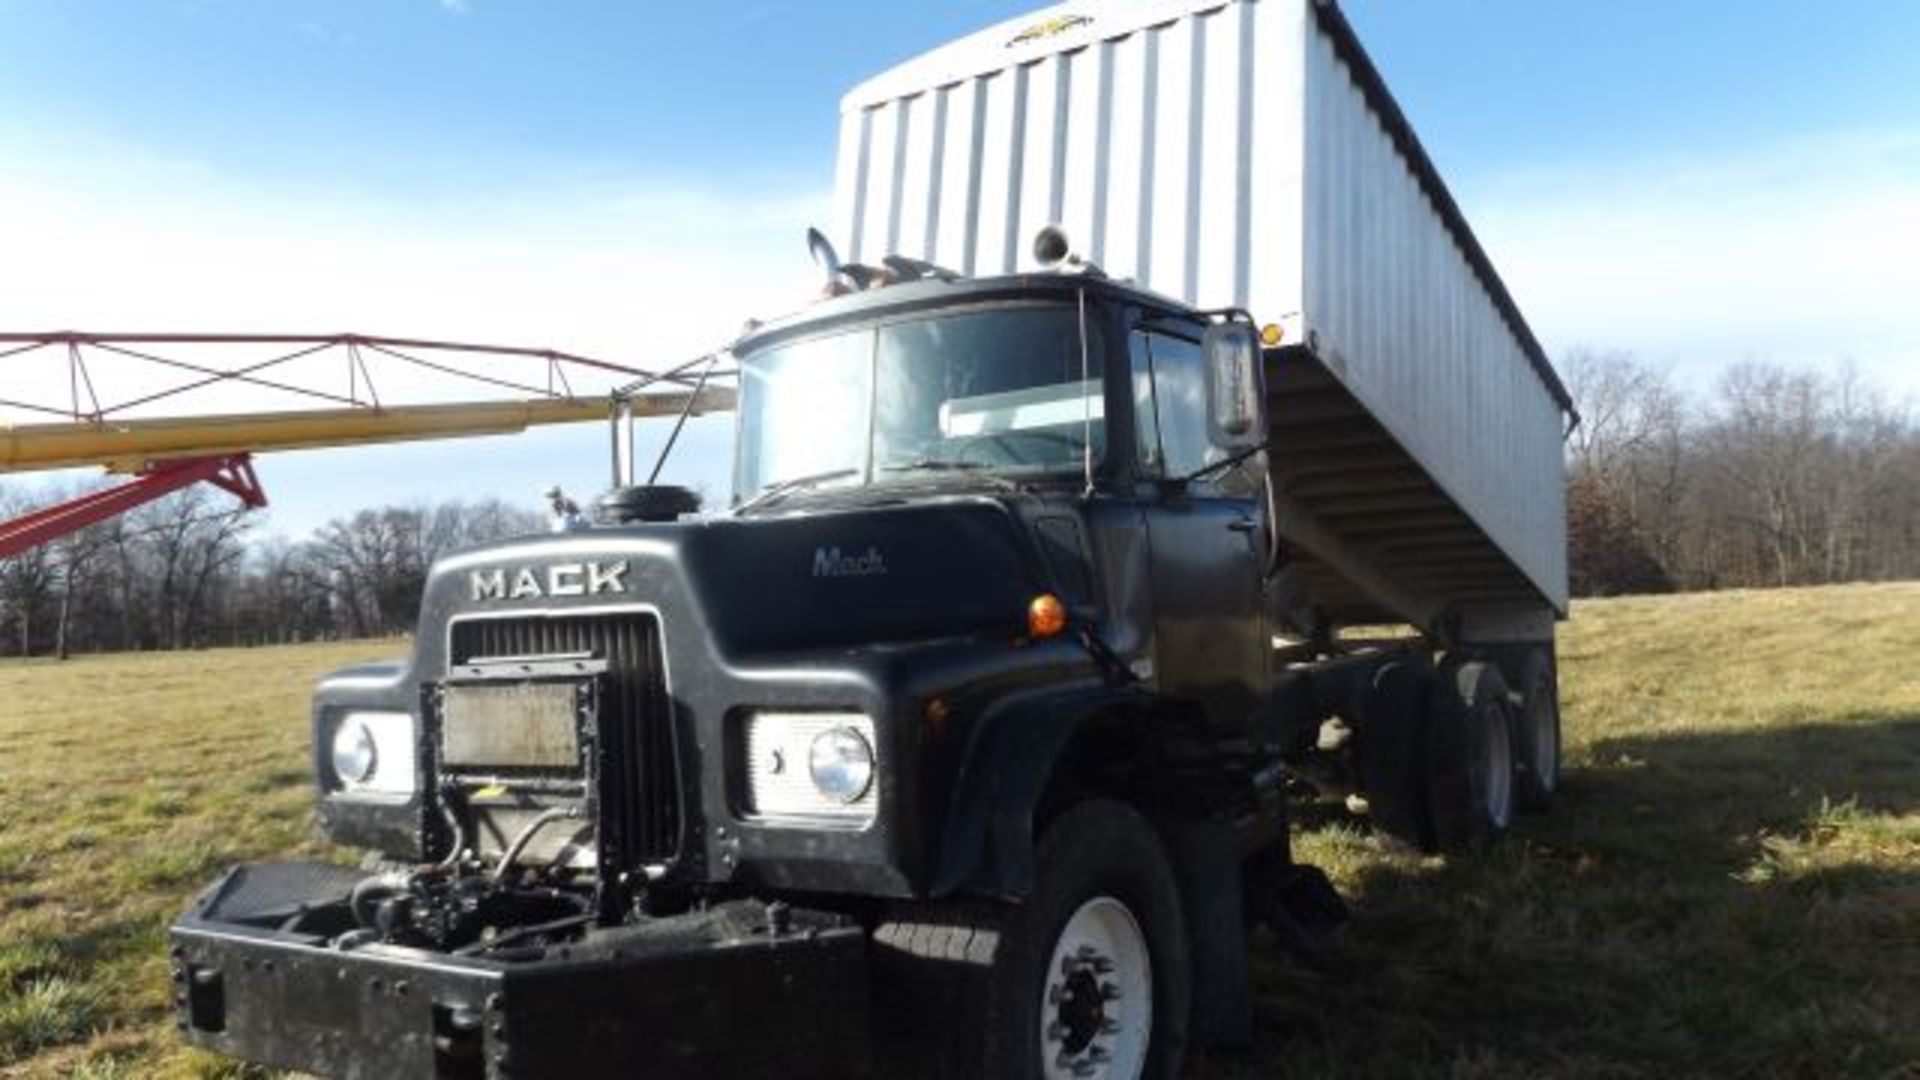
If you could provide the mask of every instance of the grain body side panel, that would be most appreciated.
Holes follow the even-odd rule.
[[[1306,65],[1305,326],[1317,354],[1555,608],[1564,610],[1567,602],[1563,414],[1411,166],[1328,36],[1312,37]]]

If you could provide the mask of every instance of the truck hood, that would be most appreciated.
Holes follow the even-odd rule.
[[[439,639],[447,620],[471,614],[552,613],[627,605],[652,606],[669,625],[706,634],[717,651],[732,658],[787,651],[830,649],[978,634],[1017,636],[1024,632],[1026,605],[1048,587],[1026,532],[1008,507],[989,497],[953,497],[915,503],[583,531],[514,541],[463,553],[434,567],[420,621],[423,640]]]

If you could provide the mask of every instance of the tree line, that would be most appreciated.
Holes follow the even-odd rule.
[[[1689,397],[1662,370],[1623,353],[1578,351],[1561,366],[1583,420],[1567,439],[1570,561],[1575,596],[1920,578],[1920,425],[1846,366],[1826,373],[1749,362],[1726,370],[1708,393]],[[438,557],[468,545],[544,529],[543,514],[495,500],[375,508],[334,519],[303,541],[255,537],[256,519],[234,510],[224,495],[197,486],[0,564],[0,656],[284,643],[407,633],[414,627],[427,570]],[[0,491],[0,519],[61,496]]]
[[[256,518],[235,509],[227,495],[196,486],[0,563],[0,656],[273,644],[400,634],[413,630],[428,569],[440,556],[475,543],[544,530],[544,515],[496,500],[368,509],[330,521],[305,541],[254,537]],[[55,501],[61,494],[0,492],[0,519]]]
[[[1626,354],[1587,351],[1568,356],[1561,369],[1583,419],[1568,441],[1570,554],[1574,595],[1799,585],[1920,578],[1920,431],[1905,407],[1867,384],[1850,365],[1819,372],[1751,362],[1730,367],[1706,393],[1683,394],[1664,371]]]

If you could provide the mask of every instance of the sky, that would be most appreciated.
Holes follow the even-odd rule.
[[[659,369],[730,340],[744,319],[790,311],[817,286],[801,236],[829,219],[838,98],[856,82],[950,39],[1036,7],[1029,2],[648,4],[551,0],[0,0],[0,330],[368,332],[545,346]],[[1849,361],[1890,393],[1920,397],[1920,4],[1889,0],[1820,5],[1779,1],[1345,0],[1345,9],[1547,350],[1627,349],[1696,388],[1741,359],[1821,367]],[[508,438],[265,456],[258,468],[274,502],[262,531],[297,535],[364,504],[494,495],[528,503],[552,482],[589,496],[606,485],[604,430],[588,425]],[[663,475],[725,497],[730,425],[719,417],[694,422]],[[26,396],[65,376],[0,359],[0,397]],[[665,425],[643,425],[642,453],[658,447]]]

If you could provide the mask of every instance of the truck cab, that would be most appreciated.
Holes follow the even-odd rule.
[[[620,521],[468,551],[434,568],[410,658],[338,673],[319,684],[313,715],[321,823],[331,838],[375,852],[367,868],[239,867],[208,892],[174,933],[185,1023],[192,1038],[240,1055],[323,1072],[507,1071],[517,1058],[587,1070],[663,1049],[646,1040],[665,1027],[710,1070],[724,1033],[682,1022],[720,961],[750,943],[806,978],[752,992],[795,1019],[833,1001],[847,1016],[765,1041],[767,1065],[851,1021],[864,1033],[810,1051],[822,1062],[866,1061],[897,1021],[867,1008],[870,987],[892,981],[891,1002],[956,978],[901,971],[933,960],[893,947],[901,926],[925,927],[961,901],[1010,918],[1051,879],[1041,843],[1056,818],[1100,826],[1075,846],[1146,850],[1154,913],[1117,908],[1138,960],[1206,931],[1179,913],[1219,899],[1181,901],[1168,838],[1209,832],[1236,856],[1185,877],[1230,885],[1255,847],[1285,865],[1277,801],[1255,779],[1278,752],[1267,711],[1273,658],[1261,583],[1273,549],[1265,511],[1254,329],[1088,274],[907,282],[826,301],[741,339],[734,497],[727,511],[676,520]],[[626,1011],[619,994],[579,991],[565,957],[586,954],[616,989],[671,959],[692,981],[673,1023],[548,1028],[555,992],[591,1013]],[[333,998],[358,997],[357,1026],[294,1022],[323,983]],[[1094,1032],[1107,1023],[1095,985],[1077,1012]],[[896,953],[884,979],[867,968],[880,952]],[[1143,1062],[1154,1023],[1130,1034]],[[418,998],[369,1007],[405,984]],[[1110,1051],[1088,1034],[1081,1060]]]

